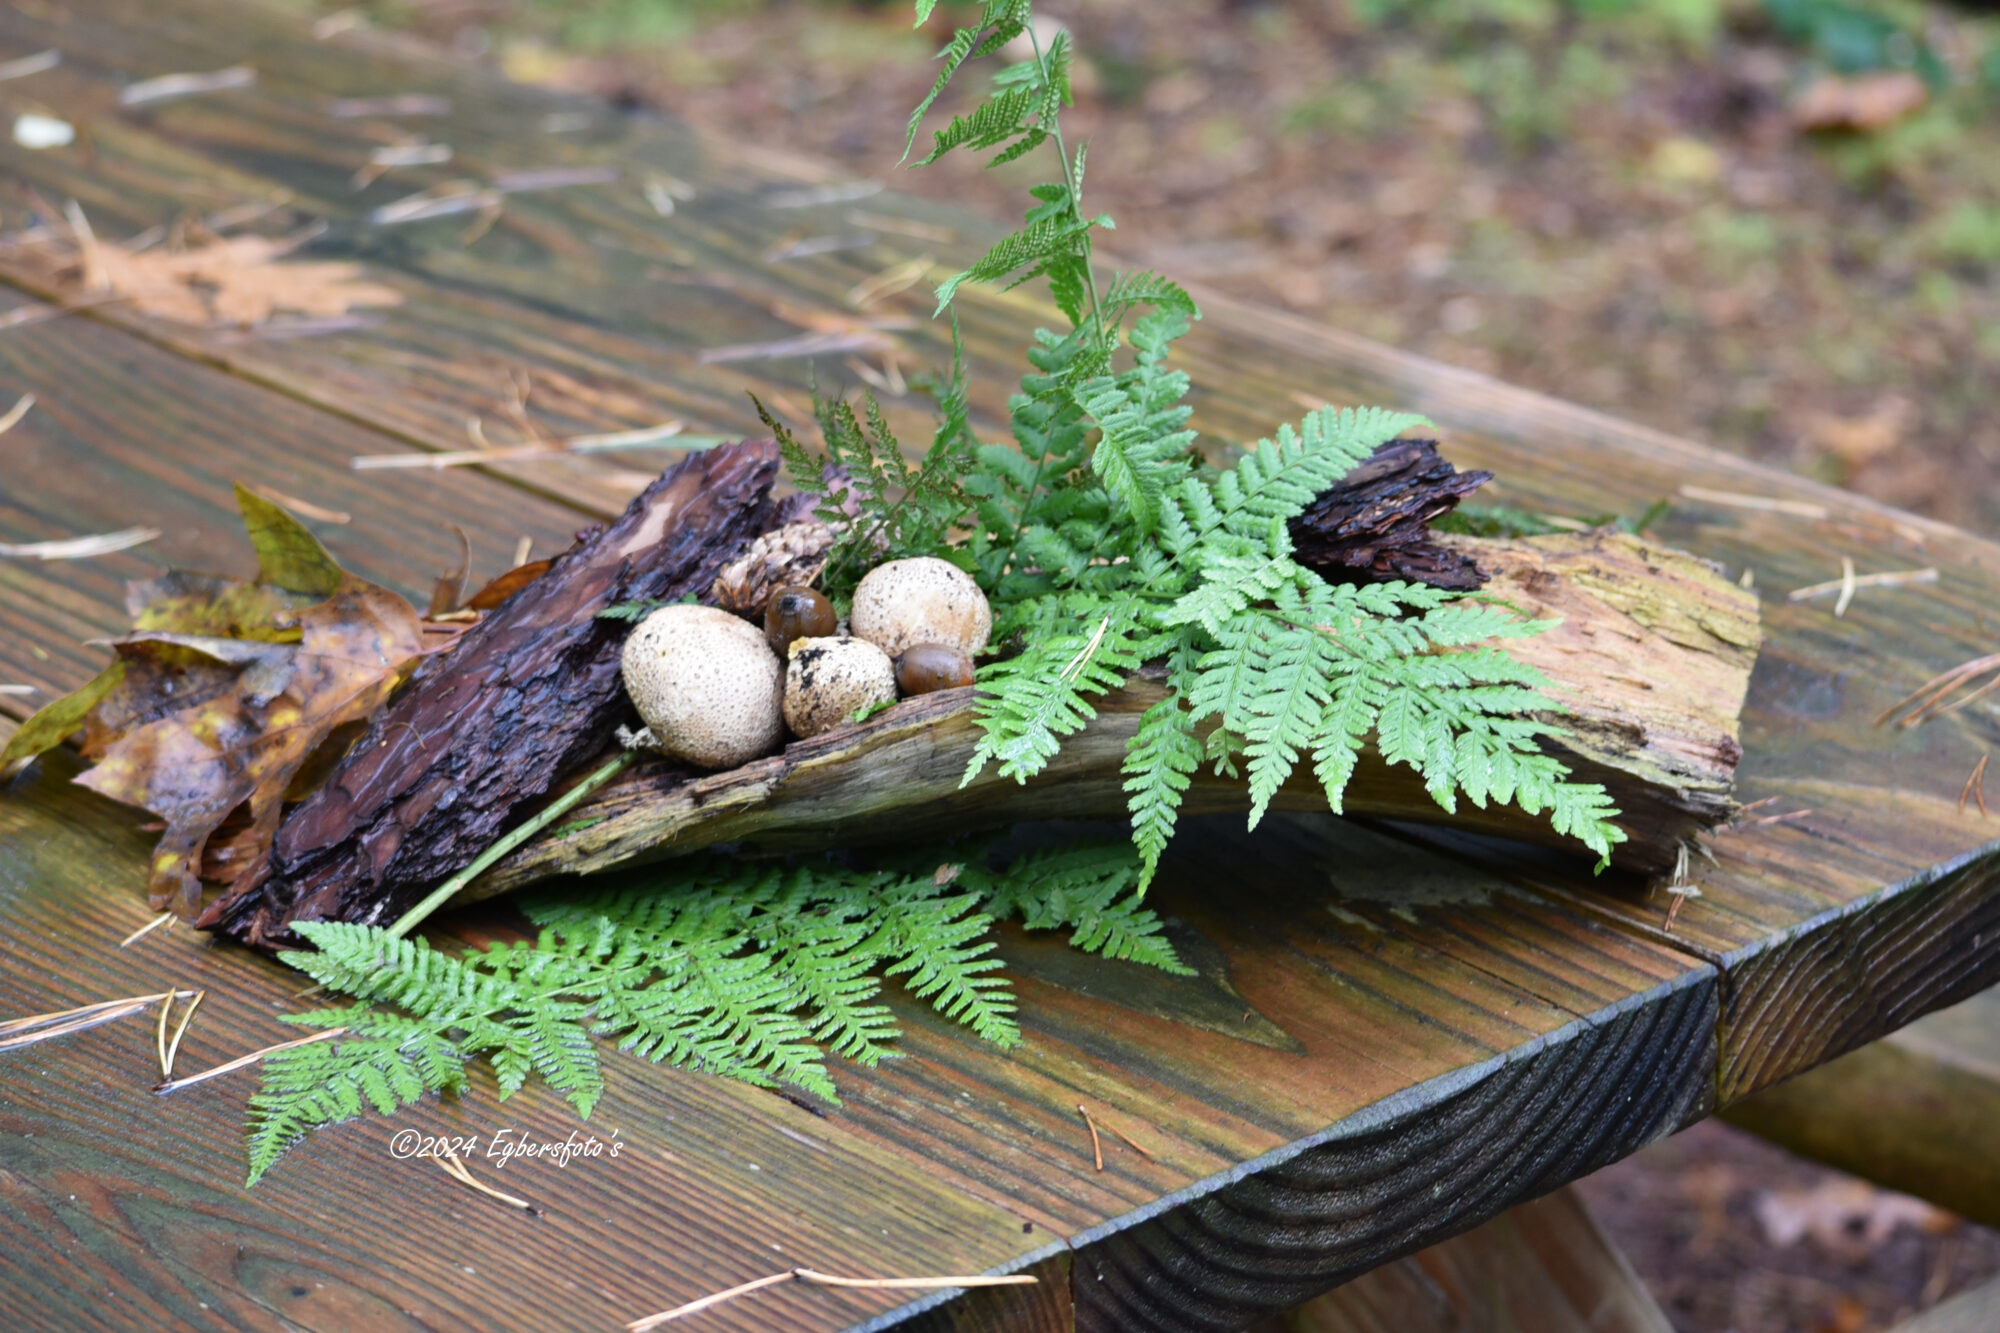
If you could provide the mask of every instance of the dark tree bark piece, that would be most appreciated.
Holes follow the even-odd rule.
[[[1472,591],[1486,583],[1486,577],[1467,553],[1445,549],[1434,542],[1428,525],[1457,506],[1461,498],[1493,478],[1489,471],[1460,472],[1438,455],[1436,441],[1397,439],[1387,442],[1339,484],[1325,492],[1289,526],[1298,560],[1332,582],[1359,583],[1405,579],[1448,590]]]
[[[599,752],[630,711],[619,678],[619,652],[629,625],[595,618],[602,608],[622,601],[706,595],[718,569],[786,515],[770,495],[779,457],[771,441],[751,441],[692,456],[648,487],[612,526],[589,529],[536,580],[517,592],[446,654],[423,665],[321,788],[290,813],[278,834],[269,875],[213,903],[198,924],[264,947],[285,943],[293,919],[387,922],[498,839],[562,778]]]

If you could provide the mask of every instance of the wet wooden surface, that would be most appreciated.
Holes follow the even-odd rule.
[[[1543,1193],[1755,1089],[1822,1063],[2000,979],[1995,829],[1956,797],[1994,729],[1978,708],[1909,734],[1874,730],[1872,716],[1934,672],[1993,646],[1982,614],[2000,601],[2000,548],[1961,532],[1292,318],[1211,299],[1185,360],[1200,385],[1195,422],[1219,451],[1321,401],[1390,403],[1431,414],[1455,463],[1497,472],[1500,501],[1580,516],[1677,501],[1654,535],[1755,577],[1767,632],[1745,715],[1741,796],[1786,819],[1721,833],[1673,932],[1651,887],[1486,840],[1284,817],[1247,842],[1226,822],[1190,828],[1156,894],[1197,977],[1176,980],[1076,957],[1058,942],[1006,936],[1027,1042],[992,1050],[899,999],[907,1057],[873,1071],[837,1066],[845,1106],[821,1114],[759,1092],[617,1058],[590,1133],[621,1136],[621,1158],[477,1170],[549,1210],[527,1219],[390,1150],[402,1126],[562,1138],[580,1127],[565,1106],[533,1090],[501,1106],[480,1086],[464,1101],[321,1133],[251,1191],[240,1188],[244,1076],[154,1099],[149,1016],[0,1058],[0,1315],[10,1327],[601,1328],[796,1263],[860,1275],[1033,1271],[1040,1286],[920,1297],[783,1287],[703,1317],[702,1328],[1232,1329]],[[999,230],[994,224],[579,101],[512,87],[358,30],[316,42],[294,18],[220,0],[41,0],[0,10],[0,59],[58,48],[62,67],[0,85],[0,111],[63,114],[84,131],[70,149],[0,148],[0,225],[19,230],[35,198],[77,201],[104,238],[282,198],[255,226],[276,235],[324,219],[313,256],[358,259],[406,299],[337,328],[186,329],[113,305],[0,331],[0,397],[33,390],[39,405],[0,441],[0,542],[38,541],[151,523],[159,541],[92,562],[0,562],[0,679],[44,692],[0,699],[16,715],[95,667],[88,640],[121,626],[122,580],[167,563],[244,568],[227,483],[241,477],[352,518],[314,526],[357,571],[417,595],[458,556],[452,522],[472,536],[475,578],[507,564],[521,535],[545,553],[629,496],[657,451],[422,473],[352,472],[355,455],[467,447],[471,415],[496,444],[520,439],[505,407],[526,375],[534,420],[555,435],[684,421],[693,434],[747,430],[749,387],[797,419],[812,369],[827,388],[937,366],[943,341],[921,289],[858,308],[855,285],[927,253],[948,269]],[[70,787],[71,761],[55,755],[0,794],[0,1015],[193,984],[211,991],[180,1058],[191,1069],[278,1038],[300,981],[273,964],[172,931],[115,948],[143,919],[144,817]],[[536,168],[597,169],[599,181],[511,194],[480,236],[477,214],[379,226],[369,212],[421,187]],[[963,304],[982,427],[992,433],[1035,299],[975,291]],[[1935,566],[1935,586],[1859,592],[1844,617],[1783,592],[1838,575],[1843,554],[1862,571]],[[121,110],[116,91],[137,78],[253,65],[255,86]],[[350,186],[372,149],[413,132],[453,145],[454,161]],[[0,251],[8,310],[69,291],[29,249]],[[333,99],[418,93],[449,100],[444,116],[335,118]],[[1077,1103],[1147,1145],[1093,1166]],[[1787,501],[1789,511],[1681,497],[1682,487]],[[922,430],[922,400],[890,397],[892,419]],[[583,116],[581,131],[550,133],[549,115]]]

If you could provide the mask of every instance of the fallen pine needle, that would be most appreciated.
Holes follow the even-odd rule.
[[[35,404],[36,400],[32,392],[22,395],[13,407],[0,417],[0,435],[10,430],[22,420]]]
[[[1853,590],[1863,588],[1898,587],[1937,583],[1938,571],[1934,568],[1860,575],[1848,578],[1845,571],[1851,567],[1851,561],[1844,561],[1843,578],[1812,585],[1794,590],[1786,595],[1788,601],[1796,602],[1836,594],[1851,597]]]
[[[1984,817],[1989,815],[1983,793],[1983,775],[1986,770],[1989,756],[1983,753],[1966,783],[1958,802],[1958,809],[1963,813],[1968,797],[1976,797],[1980,814]]]
[[[1776,824],[1782,822],[1805,817],[1814,813],[1812,809],[1803,809],[1765,817],[1750,821],[1748,826],[1752,827]]]
[[[1690,898],[1702,896],[1698,887],[1692,884],[1670,886],[1667,891],[1673,898],[1664,922],[1664,930],[1670,933],[1674,930],[1677,918],[1685,903]]]
[[[0,543],[0,557],[31,558],[45,561],[89,558],[119,551],[155,540],[162,534],[157,528],[133,527],[115,532],[68,539],[19,544]]]
[[[943,245],[954,244],[959,238],[958,234],[950,229],[912,220],[892,217],[887,215],[851,210],[846,215],[846,221],[851,225],[885,231]]]
[[[1669,933],[1673,932],[1679,914],[1688,898],[1701,896],[1701,891],[1690,879],[1691,858],[1689,843],[1683,842],[1678,846],[1676,864],[1670,882],[1665,891],[1671,896],[1672,900],[1664,920],[1663,929]]]
[[[39,304],[23,306],[0,316],[0,329],[16,328],[63,316],[99,305],[125,301],[131,299],[121,294],[106,293],[63,304]]]
[[[625,1326],[627,1333],[645,1333],[658,1326],[764,1288],[788,1281],[797,1281],[813,1285],[863,1289],[919,1290],[1037,1284],[1039,1279],[1031,1275],[926,1277],[922,1278],[863,1279],[837,1277],[801,1267],[753,1280],[669,1310],[633,1321]]]
[[[767,263],[864,248],[874,244],[879,239],[872,231],[844,234],[832,234],[804,237],[783,242],[765,252],[762,257]]]
[[[1107,631],[1111,617],[1107,615],[1102,620],[1089,640],[1065,666],[1059,674],[1059,679],[1066,681],[1072,679],[1072,673],[1080,673],[1097,650]]]
[[[210,92],[249,86],[257,80],[255,70],[248,66],[238,65],[208,73],[176,73],[136,82],[121,89],[117,100],[120,106],[130,107]]]
[[[1683,484],[1680,488],[1680,494],[1687,498],[1731,507],[1820,519],[1830,517],[1826,506],[1811,503],[1750,494],[1715,490]]]
[[[120,941],[118,948],[125,948],[175,920],[177,915],[172,912],[164,912]]]
[[[196,1009],[205,997],[206,991],[202,990],[195,993],[184,1011],[166,1048],[163,1071],[163,1077],[170,1079],[177,1055],[179,1046],[190,1025]]]
[[[164,993],[103,1001],[67,1010],[19,1018],[0,1022],[0,1050],[14,1049],[83,1030],[141,1011],[150,1004],[171,1000],[189,992],[170,991]]]
[[[1970,660],[1939,674],[1880,714],[1874,724],[1880,726],[1894,719],[1894,725],[1910,728],[1968,705],[2000,685],[2000,673],[1980,687],[1954,699],[1955,694],[1973,681],[1990,672],[2000,672],[2000,654],[1991,654]]]
[[[782,189],[765,197],[763,206],[773,209],[788,209],[814,207],[828,204],[852,202],[878,194],[885,188],[885,182],[871,179],[831,185]]]
[[[171,1079],[171,1072],[168,1066],[167,1040],[168,1036],[168,1025],[173,1009],[173,1000],[171,996],[160,1005],[156,1036],[156,1052],[162,1080]]]
[[[0,81],[7,81],[46,71],[61,65],[61,51],[52,49],[0,63]]]
[[[328,116],[344,119],[384,116],[439,116],[451,114],[452,105],[448,98],[424,94],[397,94],[385,96],[336,99],[326,105]]]
[[[177,1080],[168,1080],[157,1085],[151,1090],[157,1094],[163,1094],[212,1079],[255,1063],[270,1055],[285,1050],[339,1037],[348,1033],[347,1027],[335,1027],[302,1038],[267,1046],[196,1074]]]
[[[1101,1173],[1104,1169],[1104,1165],[1099,1134],[1096,1124],[1085,1105],[1078,1103],[1076,1108],[1087,1126],[1091,1140],[1095,1170]]]
[[[369,223],[382,226],[404,224],[467,212],[481,211],[499,207],[504,200],[498,190],[479,187],[471,182],[459,181],[424,190],[380,206],[366,216]]]
[[[1843,618],[1845,611],[1850,604],[1855,590],[1855,572],[1852,559],[1844,554],[1841,559],[1842,571],[1839,592],[1833,614],[1836,619]]]
[[[434,1158],[447,1173],[476,1191],[536,1216],[542,1216],[544,1210],[538,1205],[495,1189],[477,1180],[450,1147],[440,1144],[440,1155]]]
[[[846,293],[848,301],[858,309],[864,309],[888,297],[909,289],[922,281],[936,261],[928,254],[886,269],[858,283]]]
[[[441,164],[451,160],[454,151],[449,144],[426,142],[381,146],[370,151],[369,166],[388,168]]]
[[[1148,1160],[1153,1160],[1153,1154],[1142,1145],[1120,1130],[1113,1124],[1108,1122],[1104,1125],[1105,1129]]]
[[[259,485],[251,488],[259,494],[299,516],[344,526],[352,522],[352,515],[348,512],[326,508],[276,490],[270,487]]]
[[[528,459],[605,450],[631,449],[652,446],[695,449],[720,443],[720,437],[682,437],[684,423],[675,419],[654,426],[628,431],[580,436],[554,442],[453,451],[417,452],[356,457],[349,461],[353,470],[418,469],[440,469],[495,461]],[[475,420],[474,433],[484,437]]]
[[[622,175],[620,168],[606,164],[521,169],[498,172],[493,176],[492,187],[503,194],[616,183]]]

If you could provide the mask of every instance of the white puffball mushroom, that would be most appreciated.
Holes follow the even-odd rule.
[[[864,575],[853,594],[850,616],[852,633],[875,644],[893,658],[917,644],[949,644],[974,657],[986,646],[992,625],[992,612],[984,594],[970,575],[941,558],[922,557],[885,562]]]
[[[783,717],[794,733],[803,738],[819,734],[847,720],[860,708],[893,701],[897,698],[895,668],[889,656],[880,647],[861,639],[844,636],[800,638],[790,646],[783,701]]]
[[[783,668],[761,632],[747,621],[717,608],[688,604],[661,607],[642,621],[626,640],[620,661],[626,689],[662,751],[706,769],[728,769],[775,751],[783,739]]]

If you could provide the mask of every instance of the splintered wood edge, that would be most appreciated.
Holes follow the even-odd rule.
[[[937,836],[1021,820],[1122,816],[1127,806],[1120,765],[1141,713],[1164,693],[1159,673],[1144,671],[1096,702],[1097,715],[1032,782],[1020,785],[989,768],[968,783],[963,776],[980,736],[971,687],[908,699],[864,723],[838,728],[731,771],[701,775],[665,761],[643,766],[578,806],[564,822],[501,863],[467,890],[465,900],[493,896],[554,875],[597,872],[731,842],[778,850]],[[1730,813],[1740,716],[1760,638],[1755,595],[1726,582],[1708,563],[1624,533],[1596,532],[1473,544],[1495,577],[1487,593],[1533,616],[1561,618],[1554,630],[1508,645],[1570,690],[1571,713],[1550,716],[1563,733],[1558,751],[1582,780],[1602,781],[1620,807],[1628,836],[1613,860],[1652,874],[1671,868],[1682,838]],[[1345,793],[1347,812],[1391,818],[1435,820],[1578,850],[1537,818],[1506,805],[1442,812],[1413,771],[1366,756]],[[1188,814],[1246,809],[1243,785],[1202,769],[1183,805]],[[1274,808],[1326,809],[1325,796],[1309,773],[1300,772],[1279,792]]]

